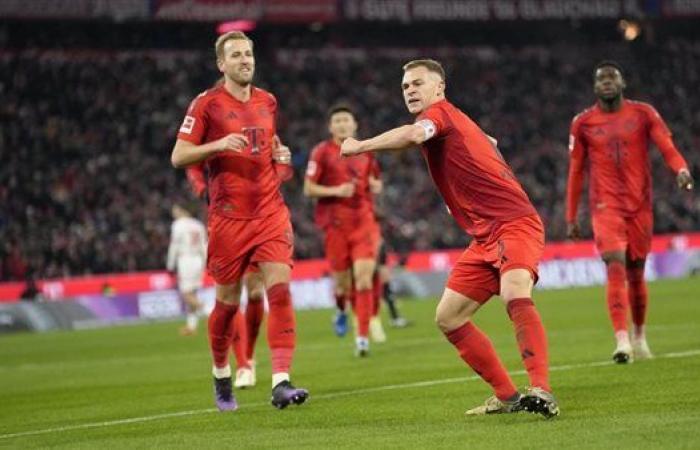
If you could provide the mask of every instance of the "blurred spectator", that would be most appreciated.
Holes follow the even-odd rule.
[[[1,83],[0,170],[0,278],[22,280],[30,268],[39,278],[162,268],[168,242],[170,205],[189,194],[183,171],[171,169],[169,158],[175,136],[189,101],[218,78],[209,49],[194,51],[88,51],[74,52],[25,50],[0,54]],[[591,67],[601,58],[617,58],[627,69],[630,98],[650,101],[666,119],[696,178],[700,178],[700,98],[691,92],[700,84],[700,43],[678,39],[660,45],[592,44],[584,48],[570,44],[519,47],[444,47],[429,49],[334,48],[284,49],[258,54],[259,84],[275,93],[280,103],[279,133],[294,152],[295,178],[282,187],[291,209],[296,233],[296,251],[299,258],[322,256],[322,245],[312,219],[312,204],[301,194],[302,178],[309,150],[326,135],[324,111],[341,98],[354,104],[360,113],[360,135],[368,135],[409,120],[400,93],[401,64],[406,60],[427,55],[444,61],[448,71],[448,96],[499,140],[499,146],[544,219],[549,240],[565,239],[564,196],[568,163],[567,140],[569,124],[574,115],[593,103]],[[464,246],[468,239],[448,215],[431,182],[419,152],[382,155],[385,185],[383,199],[385,236],[391,249],[399,252]],[[675,192],[673,178],[654,151],[656,233],[700,229],[700,197]]]

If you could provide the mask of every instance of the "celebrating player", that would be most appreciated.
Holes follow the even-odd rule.
[[[595,105],[585,110],[573,119],[569,141],[570,161],[566,210],[567,232],[569,238],[578,239],[580,235],[577,212],[586,167],[590,169],[589,186],[590,209],[596,246],[607,267],[607,305],[617,344],[612,358],[618,363],[626,363],[634,358],[645,359],[653,357],[646,340],[645,325],[648,295],[644,277],[645,259],[650,250],[653,227],[652,196],[652,184],[648,149],[650,140],[656,144],[669,167],[676,175],[678,187],[683,190],[692,190],[693,181],[685,161],[674,145],[670,131],[656,110],[650,104],[628,100],[623,97],[625,82],[621,67],[613,61],[603,61],[594,68],[594,92],[598,99]],[[634,325],[634,334],[630,343],[627,323],[630,306]]]
[[[495,394],[482,405],[467,411],[467,415],[510,413],[523,409],[551,417],[559,414],[559,408],[549,386],[546,336],[540,317],[531,299],[532,286],[537,279],[537,267],[544,248],[544,234],[542,222],[510,168],[503,159],[495,144],[470,118],[445,99],[445,72],[438,61],[424,59],[411,61],[405,65],[402,86],[404,99],[409,112],[417,116],[415,123],[395,128],[372,138],[360,141],[349,137],[342,143],[341,151],[344,156],[352,156],[374,151],[405,148],[420,145],[430,173],[450,212],[460,226],[474,238],[451,272],[436,312],[436,322],[449,341],[454,345],[463,360],[493,388]],[[473,324],[471,318],[486,301],[497,293],[503,298],[514,326],[519,347],[531,384],[524,396],[520,394],[496,353],[490,339]]]
[[[353,111],[347,105],[339,105],[329,110],[328,123],[331,139],[319,143],[312,151],[309,159],[304,186],[305,195],[318,199],[315,215],[315,222],[325,233],[325,254],[330,264],[335,284],[335,293],[338,310],[336,321],[336,333],[344,336],[346,329],[345,307],[354,283],[355,295],[353,303],[358,321],[356,343],[356,355],[367,356],[369,352],[369,330],[374,302],[373,279],[379,242],[379,228],[374,215],[372,194],[370,184],[375,159],[370,155],[344,160],[340,155],[340,143],[356,134],[357,124]]]
[[[279,191],[280,181],[272,161],[289,164],[291,160],[289,149],[275,141],[277,101],[273,95],[252,85],[255,63],[252,41],[243,33],[233,31],[220,36],[215,43],[217,67],[224,77],[223,83],[201,94],[192,101],[180,129],[171,157],[173,166],[180,168],[205,161],[209,174],[208,189],[210,201],[209,214],[209,238],[207,269],[215,280],[216,304],[209,318],[209,337],[212,354],[216,404],[221,411],[233,411],[238,407],[232,391],[231,372],[228,357],[232,336],[231,319],[239,308],[241,279],[249,263],[258,266],[262,273],[269,304],[268,337],[272,361],[272,404],[279,408],[304,403],[309,392],[291,385],[289,373],[296,339],[296,327],[289,286],[293,251],[293,237],[289,212]]]
[[[186,325],[179,331],[183,335],[193,335],[197,330],[201,305],[196,293],[197,289],[201,288],[206,258],[206,230],[203,224],[195,218],[191,214],[186,208],[178,204],[173,204],[171,213],[174,219],[171,229],[171,237],[166,262],[167,270],[177,274],[177,285],[187,308]]]

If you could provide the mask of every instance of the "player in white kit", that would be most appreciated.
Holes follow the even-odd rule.
[[[193,217],[191,213],[181,205],[175,204],[172,208],[172,215],[174,219],[171,229],[171,239],[167,259],[167,269],[172,272],[176,272],[178,288],[186,305],[187,310],[186,325],[181,330],[182,335],[191,335],[196,332],[201,304],[196,294],[197,289],[201,288],[203,273],[205,268],[207,251],[207,238],[206,229],[202,222]]]

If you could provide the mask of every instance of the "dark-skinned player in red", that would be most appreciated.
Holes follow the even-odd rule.
[[[606,293],[608,310],[615,334],[616,344],[612,359],[618,363],[631,362],[634,358],[647,359],[653,357],[646,340],[645,329],[648,295],[644,275],[645,261],[650,250],[653,231],[652,186],[649,145],[652,141],[657,146],[667,165],[675,175],[680,190],[693,190],[693,180],[684,159],[674,145],[670,131],[656,110],[649,104],[625,99],[623,93],[626,86],[621,66],[613,61],[603,61],[594,68],[594,92],[598,102],[573,118],[569,140],[570,162],[568,181],[566,216],[568,238],[579,239],[581,234],[577,213],[585,175],[589,171],[589,200],[592,225],[596,247],[607,267],[607,280]],[[631,340],[628,331],[628,313],[630,309],[634,328]]]
[[[532,289],[537,277],[537,267],[544,248],[544,231],[542,223],[527,195],[497,149],[495,140],[486,135],[468,116],[445,98],[445,71],[437,61],[427,59],[411,61],[405,65],[402,86],[404,100],[409,112],[417,117],[415,123],[398,127],[366,140],[346,139],[341,146],[342,155],[349,157],[366,152],[408,148],[420,146],[430,173],[450,212],[462,229],[474,238],[451,271],[443,294],[436,311],[437,325],[465,362],[492,387],[494,394],[482,405],[467,411],[467,415],[513,413],[523,410],[539,413],[549,418],[559,414],[559,408],[550,388],[546,335],[541,319],[531,299]],[[494,295],[500,295],[512,320],[521,354],[531,385],[523,395],[517,390],[488,337],[472,321],[472,316]]]

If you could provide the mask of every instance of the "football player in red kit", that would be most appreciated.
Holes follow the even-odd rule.
[[[373,279],[380,240],[380,229],[375,217],[372,184],[379,182],[375,177],[377,170],[375,158],[369,154],[350,159],[341,158],[340,147],[342,141],[355,135],[357,124],[353,111],[347,105],[339,105],[330,109],[328,116],[328,125],[331,138],[318,144],[311,152],[307,168],[304,189],[305,195],[318,199],[315,214],[316,225],[324,232],[325,255],[330,264],[335,283],[335,292],[338,315],[336,319],[336,334],[343,335],[346,321],[345,306],[354,286],[353,304],[357,319],[356,355],[368,356],[370,324],[375,306]]]
[[[573,118],[569,141],[570,161],[566,211],[567,231],[569,238],[576,239],[580,237],[577,213],[585,172],[589,170],[589,199],[592,225],[596,246],[607,268],[607,304],[617,343],[612,358],[618,363],[628,363],[632,358],[647,359],[653,357],[646,340],[645,327],[648,296],[644,275],[646,257],[650,250],[653,227],[651,167],[649,157],[649,143],[653,142],[657,146],[669,168],[676,174],[678,187],[683,190],[692,190],[693,181],[685,161],[674,145],[668,128],[656,110],[650,104],[624,99],[623,94],[625,83],[621,67],[613,61],[604,61],[594,68],[594,90],[598,102]],[[628,312],[630,308],[634,327],[631,341],[628,332]]]
[[[467,411],[466,415],[475,415],[516,412],[524,409],[550,417],[560,414],[549,384],[547,342],[543,324],[531,298],[533,285],[537,278],[537,269],[544,247],[544,232],[542,223],[534,207],[497,148],[495,140],[486,135],[472,119],[445,98],[445,72],[439,62],[432,60],[414,60],[405,65],[402,86],[404,101],[410,113],[417,117],[414,123],[398,127],[366,140],[346,139],[341,146],[342,155],[349,157],[367,152],[420,146],[429,171],[451,214],[457,222],[473,239],[452,270],[436,312],[437,325],[465,362],[492,387],[494,394],[482,405]],[[518,391],[487,336],[472,321],[472,316],[494,295],[500,295],[512,320],[521,354],[531,385],[523,395]]]
[[[231,321],[239,307],[240,283],[246,268],[251,264],[258,266],[262,274],[269,303],[268,338],[272,361],[272,404],[279,408],[305,402],[309,391],[292,386],[289,373],[296,341],[296,327],[289,286],[293,251],[293,235],[289,212],[279,191],[280,181],[273,164],[273,144],[276,133],[277,102],[274,95],[252,85],[255,66],[253,43],[243,32],[230,32],[218,37],[215,46],[217,67],[224,77],[223,83],[201,94],[192,101],[180,129],[171,157],[173,166],[182,168],[205,161],[209,173],[208,192],[210,201],[208,222],[209,236],[207,269],[216,282],[216,304],[209,318],[209,338],[212,355],[216,405],[223,411],[235,410],[237,406],[232,390],[231,371],[228,358],[232,337]],[[278,157],[277,162],[290,163],[289,153]]]

